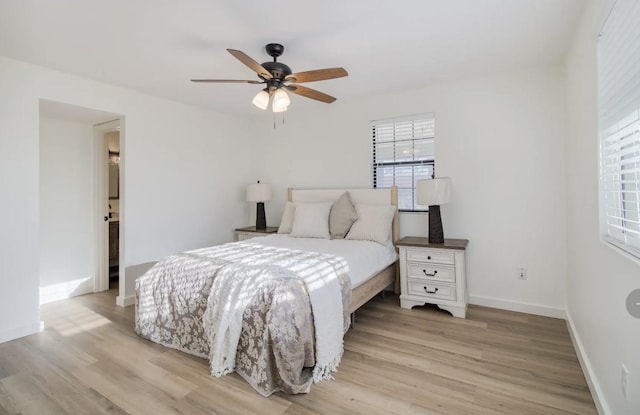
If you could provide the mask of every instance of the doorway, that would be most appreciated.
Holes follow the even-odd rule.
[[[98,268],[94,291],[114,290],[118,293],[120,292],[122,272],[121,249],[122,219],[121,215],[122,199],[121,185],[122,181],[121,166],[121,120],[119,119],[95,125],[94,130],[96,144],[96,210],[100,220],[96,234],[97,264]]]
[[[96,125],[105,125],[107,120],[114,120],[120,125],[120,115],[73,105],[40,99],[39,169],[39,221],[40,233],[39,250],[40,304],[56,301],[75,296],[108,289],[108,284],[101,284],[101,278],[108,282],[108,269],[102,272],[102,251],[107,248],[107,243],[96,244],[97,238],[108,231],[102,217],[107,214],[108,195],[99,198],[99,192],[106,192],[107,183],[101,181],[107,178],[107,144],[96,136]]]
[[[119,286],[119,264],[120,204],[119,180],[120,174],[120,129],[113,131],[109,131],[105,133],[105,138],[107,142],[108,158],[107,156],[108,182],[107,186],[108,200],[108,208],[107,221],[109,225],[107,240],[108,248],[108,272],[109,276],[108,287],[109,290],[118,290]]]

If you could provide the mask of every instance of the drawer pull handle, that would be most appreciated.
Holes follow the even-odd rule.
[[[428,273],[427,273],[425,269],[423,269],[423,273],[427,276],[431,277],[436,276],[436,275],[438,271],[436,270],[434,270],[432,274]]]
[[[423,287],[426,292],[426,293],[430,294],[434,294],[437,293],[438,289],[439,288],[435,288],[434,291],[429,291],[427,287],[425,286]]]
[[[428,256],[427,259],[430,260],[431,260],[431,256]]]

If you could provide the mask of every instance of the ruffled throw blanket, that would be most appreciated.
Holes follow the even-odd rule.
[[[262,395],[267,396],[273,392],[302,393],[309,391],[310,383],[331,378],[331,372],[337,369],[343,350],[343,336],[348,327],[351,290],[346,260],[336,256],[264,246],[247,242],[238,242],[172,255],[162,260],[136,281],[136,333],[152,341],[199,356],[209,358],[213,375],[217,376],[236,371]],[[307,367],[313,367],[312,372],[307,372]]]

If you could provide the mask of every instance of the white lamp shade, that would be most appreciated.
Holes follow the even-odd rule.
[[[281,88],[275,91],[273,99],[273,112],[281,112],[286,111],[288,106],[290,103],[290,99],[284,90]]]
[[[270,200],[271,196],[271,188],[269,184],[263,183],[254,183],[247,186],[246,197],[247,201],[254,202],[262,202]]]
[[[269,94],[267,91],[263,90],[256,95],[252,101],[253,104],[257,107],[265,111],[268,106],[269,102]]]
[[[446,204],[449,201],[451,182],[450,178],[435,178],[433,179],[417,180],[417,204],[429,206]]]

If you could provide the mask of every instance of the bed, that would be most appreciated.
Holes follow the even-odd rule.
[[[397,269],[397,265],[393,263],[379,272],[369,278],[361,284],[354,287],[351,297],[351,312],[353,313],[372,298],[392,284],[395,293],[399,294],[399,281]],[[388,189],[349,189],[348,191],[353,203],[374,204],[389,204],[396,208],[392,221],[391,240],[394,245],[399,240],[399,218],[397,210],[397,187],[394,186]],[[294,202],[298,201],[307,202],[334,201],[346,190],[342,189],[313,190],[307,189],[298,189],[288,188],[288,202]]]
[[[393,189],[355,189],[321,190],[289,189],[287,203],[278,235],[263,237],[180,253],[164,258],[136,281],[135,331],[143,338],[209,360],[214,377],[236,372],[264,397],[276,392],[308,393],[312,383],[331,378],[342,357],[342,338],[350,324],[349,316],[374,296],[390,285],[397,290],[396,253],[393,245],[398,235],[397,190]],[[351,224],[343,220],[351,214]]]

